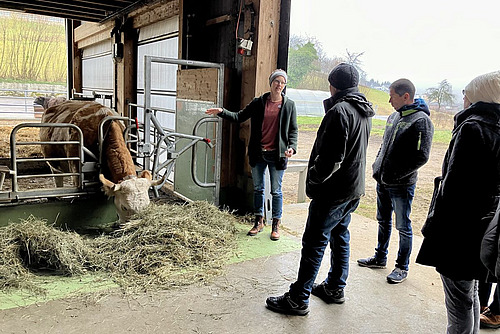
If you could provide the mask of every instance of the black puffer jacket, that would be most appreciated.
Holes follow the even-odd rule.
[[[480,257],[481,242],[486,229],[497,207],[500,193],[500,104],[478,102],[455,115],[455,126],[452,134],[452,138],[443,163],[442,177],[436,179],[434,192],[426,222],[422,230],[424,237],[423,243],[417,257],[417,263],[434,266],[438,272],[452,279],[459,280],[479,279],[484,270]]]
[[[380,184],[388,186],[408,186],[416,183],[418,170],[422,166],[428,161],[430,153],[434,129],[431,121],[429,117],[430,113],[425,103],[420,104],[417,99],[413,104],[404,106],[397,111],[390,115],[387,121],[382,144],[373,165],[373,177]]]
[[[339,92],[324,102],[326,113],[317,132],[317,136],[310,155],[306,186],[306,193],[312,199],[331,204],[340,203],[360,197],[364,194],[365,186],[366,152],[371,126],[371,117],[375,114],[370,104],[362,93],[356,88],[350,88]]]

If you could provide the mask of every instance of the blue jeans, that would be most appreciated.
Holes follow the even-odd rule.
[[[447,327],[447,334],[474,334],[479,333],[479,326],[480,322],[478,288],[478,280],[453,280],[441,274],[445,296],[445,303],[447,311],[448,322]]]
[[[351,214],[357,207],[359,203],[359,199],[355,199],[338,205],[327,205],[317,202],[317,200],[312,200],[309,207],[309,211],[305,229],[302,239],[302,248],[300,264],[297,281],[291,284],[290,289],[290,294],[294,300],[308,303],[312,287],[318,273],[325,250],[329,242],[331,250],[330,269],[325,282],[330,289],[345,288],[349,269],[350,243],[350,234],[348,228],[351,218]]]
[[[378,233],[378,243],[375,254],[376,258],[382,261],[387,261],[388,248],[392,229],[392,213],[395,212],[396,228],[399,232],[399,249],[396,263],[396,267],[404,270],[408,270],[411,251],[412,249],[412,229],[410,217],[412,203],[414,196],[415,184],[409,186],[397,187],[389,187],[377,183],[377,218],[379,226]]]
[[[252,176],[254,188],[254,215],[264,216],[264,203],[265,197],[264,193],[265,189],[265,172],[266,166],[269,170],[271,187],[272,203],[272,218],[276,218],[281,219],[282,215],[282,204],[283,200],[282,193],[282,182],[284,170],[276,170],[276,161],[266,158],[265,154],[262,160],[256,163],[256,164],[252,169]]]

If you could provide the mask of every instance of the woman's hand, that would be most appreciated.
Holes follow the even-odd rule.
[[[222,112],[222,108],[210,108],[205,111],[205,114],[212,115],[216,115]]]

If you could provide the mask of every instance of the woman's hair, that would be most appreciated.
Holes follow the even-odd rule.
[[[271,86],[275,78],[279,76],[283,76],[285,80],[285,82],[286,84],[288,80],[287,73],[283,70],[281,69],[277,69],[273,71],[269,77],[269,85]]]

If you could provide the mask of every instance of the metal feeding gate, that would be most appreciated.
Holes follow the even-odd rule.
[[[72,124],[23,123],[15,126],[10,135],[10,167],[5,165],[0,166],[0,226],[33,216],[44,218],[49,222],[59,226],[62,225],[77,230],[84,227],[99,226],[116,220],[116,212],[112,200],[107,199],[100,190],[100,183],[97,178],[98,170],[98,158],[83,145],[83,135],[80,128]],[[40,140],[36,141],[27,141],[17,137],[18,133],[27,128],[64,127],[73,129],[77,134],[77,140],[71,141],[45,142]],[[79,154],[71,157],[63,158],[19,157],[17,149],[26,146],[38,146],[40,145],[77,145]],[[58,161],[75,162],[79,169],[73,173],[52,174],[46,165],[47,161]],[[5,178],[8,174],[10,178],[10,189],[6,189]],[[63,187],[55,187],[54,180],[59,180]],[[64,185],[64,178],[71,180]],[[46,179],[47,183],[39,182]]]
[[[154,177],[169,176],[173,170],[174,191],[178,194],[191,200],[206,200],[216,205],[219,205],[221,153],[221,144],[220,140],[222,128],[220,117],[206,117],[205,113],[206,109],[222,105],[224,65],[222,64],[149,56],[145,56],[144,67],[144,120],[142,125],[143,135],[137,146],[138,155],[143,158],[143,168],[152,171]],[[178,69],[177,74],[177,84],[176,111],[168,110],[152,106],[152,67],[153,63],[189,67],[189,69]],[[175,116],[175,131],[168,130],[161,125],[156,116],[157,111],[173,112]],[[184,154],[191,148],[191,154]]]
[[[174,189],[179,195],[192,200],[205,200],[219,205],[220,153],[221,119],[214,117],[205,117],[204,110],[222,104],[223,65],[218,64],[145,56],[145,83],[144,106],[130,105],[144,110],[143,122],[125,117],[117,116],[110,116],[103,119],[99,126],[98,140],[99,148],[103,147],[105,123],[115,120],[124,122],[126,127],[124,137],[136,163],[144,169],[152,172],[154,178],[167,177],[173,172]],[[14,127],[10,137],[10,166],[0,166],[0,225],[33,215],[47,219],[50,223],[61,224],[76,230],[106,224],[117,220],[115,208],[112,200],[107,199],[100,189],[101,185],[97,177],[105,158],[101,149],[98,157],[83,146],[83,132],[73,124],[24,123]],[[215,70],[209,77],[213,80],[202,84],[214,93],[210,100],[177,97],[175,114],[176,122],[176,130],[168,129],[161,124],[155,114],[162,108],[151,106],[151,63],[173,64]],[[41,128],[43,127],[70,127],[78,132],[78,140],[57,142],[23,141],[17,138],[16,134],[24,128]],[[25,145],[78,145],[78,156],[62,158],[18,157],[17,148]],[[53,174],[47,171],[40,173],[20,173],[22,164],[35,162],[44,164],[49,161],[62,161],[77,162],[78,170],[73,173]],[[59,179],[63,187],[40,187],[36,184],[34,189],[20,189],[19,182],[43,178],[52,180]],[[10,190],[3,189],[6,175],[11,179]],[[161,184],[153,189],[154,195],[158,197]],[[77,181],[63,184],[63,178]]]

